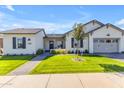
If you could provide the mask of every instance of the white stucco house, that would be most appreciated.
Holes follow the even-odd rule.
[[[19,29],[14,29],[6,31],[1,32],[3,40],[3,53],[4,55],[11,54],[35,54],[38,49],[43,49],[46,51],[48,51],[52,49],[59,49],[57,48],[65,49],[68,51],[75,51],[75,47],[74,46],[76,42],[76,41],[73,36],[73,30],[67,32],[62,34],[46,34],[44,29],[38,29],[40,28],[35,29],[31,28],[30,29],[24,28],[17,28]],[[124,52],[124,30],[123,30],[116,26],[108,23],[109,24],[104,24],[96,20],[92,20],[92,21],[86,23],[84,26],[85,33],[87,33],[87,37],[83,38],[85,39],[80,40],[80,50],[83,51],[89,51],[89,53],[119,53]]]
[[[43,37],[45,37],[45,34],[44,29],[31,29],[21,28],[17,28],[19,29],[14,29],[2,32],[1,32],[3,35],[3,54],[5,55],[9,54],[11,55],[18,54],[16,55],[25,54],[36,54],[36,51],[41,48],[43,49],[44,48],[43,46],[44,40],[43,42]]]

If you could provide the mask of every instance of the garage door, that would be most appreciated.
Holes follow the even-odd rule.
[[[93,41],[93,45],[94,53],[111,53],[116,52],[114,53],[118,52],[119,46],[119,39],[94,39]]]

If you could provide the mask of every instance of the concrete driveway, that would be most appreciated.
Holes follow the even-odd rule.
[[[27,75],[11,76],[0,76],[0,87],[3,88],[124,88],[124,74],[122,73],[82,73],[80,74],[49,74],[33,75]]]
[[[124,61],[124,54],[120,54],[122,53],[118,54],[120,53],[115,53],[111,54],[96,54],[94,55],[99,55],[106,56],[110,58],[116,59],[122,61]]]

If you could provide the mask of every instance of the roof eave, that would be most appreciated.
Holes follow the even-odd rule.
[[[103,28],[101,27],[110,26],[122,32],[123,34],[124,32],[124,30],[123,30],[120,28],[112,24],[108,23],[104,25],[92,31],[91,31],[87,33],[91,33],[97,30]]]
[[[93,20],[92,20],[82,25],[86,25],[92,22],[95,22],[101,25],[101,26],[105,25],[103,23],[95,19]],[[74,30],[71,30],[65,33],[63,34],[65,35],[73,31]]]

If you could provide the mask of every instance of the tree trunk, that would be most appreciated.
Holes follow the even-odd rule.
[[[79,41],[77,41],[77,56],[79,53]]]
[[[76,52],[76,58],[78,61],[78,57],[79,49],[79,41],[77,41]]]

